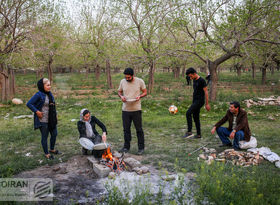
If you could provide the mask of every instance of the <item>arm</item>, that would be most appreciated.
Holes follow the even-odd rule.
[[[136,98],[137,101],[141,99],[139,98],[142,98],[146,96],[147,94],[147,89],[146,88],[140,91],[142,91],[142,94]]]
[[[223,124],[228,120],[228,111],[225,116],[219,121],[215,124],[211,131],[212,134],[214,134],[216,130],[216,128],[221,126]]]
[[[125,101],[126,103],[126,99],[123,95],[123,91],[122,90],[118,90],[118,95],[124,103]]]
[[[39,99],[40,101],[40,97],[39,93],[37,93],[33,96],[32,97],[29,101],[28,101],[26,105],[32,112],[36,113],[36,115],[40,118],[44,117],[43,116],[43,113],[38,110],[34,105]]]
[[[211,108],[210,107],[208,99],[208,92],[207,87],[204,87],[203,89],[205,94],[205,98],[206,102],[205,103],[205,107],[207,111],[210,111]]]
[[[80,134],[80,139],[82,137],[86,137],[86,128],[83,122],[79,121],[77,123],[77,127]]]
[[[99,120],[94,116],[92,116],[93,119],[98,126],[102,129],[103,133],[107,134],[107,130],[105,125]]]
[[[97,125],[101,128],[103,132],[102,135],[102,141],[105,142],[106,142],[106,138],[107,132],[106,126],[99,120],[94,116],[92,116],[94,121],[95,121]]]

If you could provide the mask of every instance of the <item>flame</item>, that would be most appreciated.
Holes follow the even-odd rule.
[[[104,152],[102,155],[102,158],[110,161],[113,161],[113,156],[111,152],[110,147],[108,147]]]
[[[123,160],[116,157],[112,157],[114,156],[112,155],[110,147],[108,147],[104,152],[102,155],[102,159],[104,160],[102,163],[107,166],[111,168],[112,171],[118,172],[122,171],[126,169],[126,167],[125,163],[122,161]]]

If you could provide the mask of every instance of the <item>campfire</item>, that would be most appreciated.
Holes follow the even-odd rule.
[[[102,160],[101,158],[100,163],[104,165],[109,167],[112,171],[119,173],[122,171],[126,170],[127,168],[124,162],[123,163],[123,159],[124,153],[119,159],[118,157],[114,157],[111,151],[110,147],[108,147],[104,152],[102,155]]]

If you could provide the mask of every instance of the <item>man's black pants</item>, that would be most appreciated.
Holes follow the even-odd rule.
[[[126,111],[122,111],[122,116],[124,135],[124,148],[130,149],[131,133],[131,123],[132,121],[134,125],[136,130],[138,141],[138,148],[139,150],[144,149],[144,133],[142,127],[142,111],[140,110],[138,111],[134,111],[130,112]]]
[[[197,132],[197,135],[201,135],[200,121],[199,116],[201,107],[204,105],[204,101],[194,101],[187,111],[186,114],[187,121],[188,125],[188,132],[191,132],[192,130],[192,115],[194,120]]]

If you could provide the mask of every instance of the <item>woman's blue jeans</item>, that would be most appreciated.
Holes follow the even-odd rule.
[[[48,140],[48,136],[49,132],[51,136],[50,139],[50,150],[54,150],[56,139],[57,134],[57,130],[56,126],[53,130],[49,130],[48,125],[48,123],[42,123],[41,121],[40,133],[41,131],[41,143],[45,154],[49,154],[48,147],[47,138]]]

